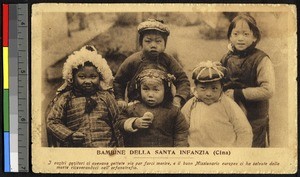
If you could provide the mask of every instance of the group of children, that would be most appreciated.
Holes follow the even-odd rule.
[[[192,77],[195,86],[191,89],[188,77],[179,63],[171,56],[164,52],[170,31],[162,21],[150,19],[138,25],[140,51],[128,57],[121,65],[114,78],[106,60],[99,55],[93,46],[86,46],[69,56],[63,68],[63,78],[65,82],[59,90],[56,96],[50,104],[46,116],[48,133],[59,142],[59,146],[64,147],[175,147],[266,147],[268,143],[268,131],[269,119],[268,114],[269,106],[268,101],[274,91],[274,70],[268,55],[255,47],[260,39],[260,32],[253,17],[246,14],[241,14],[234,18],[228,29],[229,52],[218,62],[208,61],[202,62],[192,71]]]

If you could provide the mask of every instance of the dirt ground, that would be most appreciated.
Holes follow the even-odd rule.
[[[288,132],[288,128],[287,119],[288,115],[287,108],[287,78],[288,80],[287,73],[287,38],[283,35],[269,37],[264,37],[259,44],[258,47],[266,52],[270,57],[274,65],[276,76],[276,93],[270,101],[270,143],[271,147],[283,147],[287,146],[287,139],[285,136]],[[166,52],[169,53],[176,53],[178,56],[189,78],[191,78],[191,72],[196,65],[201,61],[210,60],[219,61],[222,56],[227,52],[227,39],[217,40],[205,40],[200,37],[199,32],[199,28],[196,26],[170,26],[171,30],[171,34],[168,40]],[[60,84],[59,82],[45,82],[45,88],[49,88],[46,98],[44,102],[44,107],[54,95],[55,91]],[[105,35],[101,34],[89,42],[87,43],[98,45],[98,49],[104,51],[102,47],[106,45],[100,42],[114,40],[114,37],[108,38],[106,33]],[[120,46],[122,51],[122,46],[128,47],[126,45],[126,41],[131,40],[130,44],[132,48],[135,47],[132,40],[136,40],[136,32],[134,27],[131,33],[127,35],[125,40],[121,40],[121,38],[115,39],[119,42],[118,46]],[[121,31],[119,35],[120,36],[124,35]],[[44,141],[42,145],[46,145],[46,141]]]

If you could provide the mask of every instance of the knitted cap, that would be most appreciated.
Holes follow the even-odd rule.
[[[150,19],[149,17],[149,19],[139,24],[137,28],[138,29],[138,33],[140,34],[145,31],[148,30],[156,30],[167,34],[167,37],[170,33],[170,32],[169,28],[165,25],[163,21],[158,20],[154,19]]]
[[[163,81],[166,81],[170,87],[170,84],[171,86],[172,81],[176,79],[172,74],[169,74],[164,71],[156,69],[146,69],[144,70],[138,75],[136,79],[136,83],[140,83],[144,80],[148,78],[152,78],[159,79]]]
[[[206,82],[211,82],[223,79],[225,76],[227,71],[225,67],[221,66],[221,63],[219,62],[205,61],[207,62],[200,62],[198,66],[193,70],[192,75],[192,79],[205,83]]]

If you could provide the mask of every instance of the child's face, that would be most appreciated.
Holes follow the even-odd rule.
[[[150,34],[145,34],[142,41],[142,48],[143,52],[151,55],[152,56],[158,56],[158,54],[164,52],[165,48],[165,42],[163,38],[160,34],[152,33],[148,33]]]
[[[149,106],[153,107],[158,105],[163,102],[165,89],[164,88],[163,82],[156,79],[151,78],[147,78],[146,80],[141,83],[141,96],[143,101]]]
[[[87,93],[91,93],[97,90],[100,82],[99,75],[96,68],[93,66],[85,66],[80,68],[79,68],[75,75],[74,80],[75,85],[81,90]]]
[[[238,51],[242,51],[246,49],[253,43],[257,40],[250,28],[248,24],[245,20],[240,20],[238,21],[237,21],[236,25],[233,29],[231,33],[230,40],[233,45]]]
[[[221,94],[222,90],[222,86],[220,81],[213,81],[215,82],[201,83],[197,83],[196,86],[195,91],[197,92],[198,98],[206,104],[209,105],[213,103],[217,102]]]

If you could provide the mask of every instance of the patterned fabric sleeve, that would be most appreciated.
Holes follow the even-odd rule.
[[[65,118],[66,114],[67,98],[67,94],[62,94],[55,99],[53,104],[48,113],[46,116],[47,120],[47,129],[58,139],[64,143],[68,143],[69,139],[69,138],[74,132],[68,128],[64,125],[63,120]]]
[[[113,96],[109,93],[107,93],[107,100],[106,100],[109,113],[111,117],[112,129],[114,130],[112,130],[114,134],[117,141],[117,146],[121,147],[124,146],[123,138],[118,126],[119,112],[116,101],[115,100]]]
[[[134,105],[129,105],[126,110],[125,110],[121,112],[119,117],[118,118],[117,122],[117,126],[121,132],[126,133],[128,132],[125,129],[125,122],[129,123],[127,122],[131,117],[132,119],[132,110]]]
[[[187,142],[188,135],[188,131],[189,127],[186,120],[184,116],[178,108],[177,118],[176,116],[174,131],[174,146],[177,147],[187,147],[188,145],[188,140]]]

